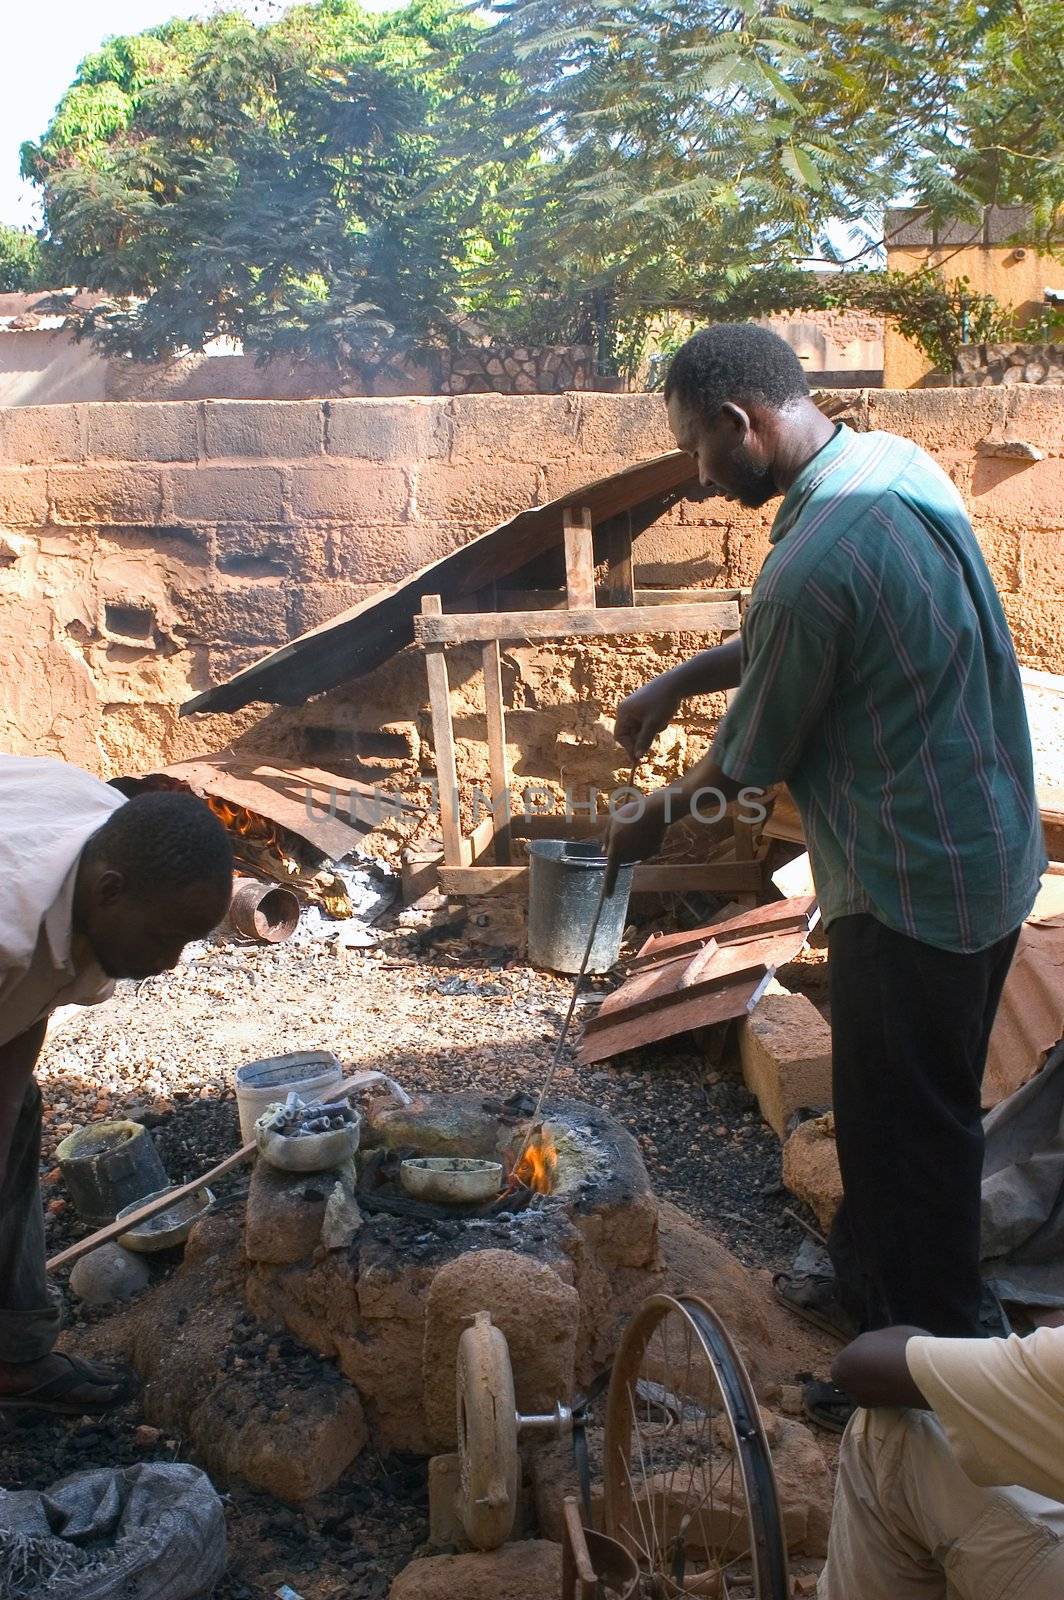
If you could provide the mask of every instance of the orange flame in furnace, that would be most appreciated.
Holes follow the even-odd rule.
[[[548,1194],[554,1190],[557,1175],[558,1153],[554,1140],[544,1128],[540,1128],[531,1139],[511,1175],[511,1182],[516,1185],[522,1185],[537,1193]]]
[[[244,807],[235,806],[214,796],[205,795],[203,800],[230,832],[283,854],[284,849],[280,835],[275,825],[268,819]]]

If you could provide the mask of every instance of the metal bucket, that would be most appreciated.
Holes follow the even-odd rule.
[[[579,972],[608,863],[598,843],[540,839],[530,844],[528,954],[531,964],[566,974]],[[613,893],[604,901],[586,972],[605,972],[617,962],[627,915],[634,865],[621,866]]]

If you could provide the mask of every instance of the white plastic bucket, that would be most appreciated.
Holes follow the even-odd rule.
[[[290,1053],[245,1064],[236,1070],[236,1094],[242,1140],[246,1144],[256,1140],[255,1123],[269,1104],[285,1101],[289,1093],[296,1092],[303,1101],[328,1100],[336,1094],[343,1077],[340,1061],[329,1051],[308,1051]]]

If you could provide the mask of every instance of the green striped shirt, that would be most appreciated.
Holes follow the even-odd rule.
[[[890,927],[932,946],[962,952],[980,951],[1014,929],[1031,909],[1046,862],[1034,784],[1032,754],[1017,660],[1004,614],[959,494],[941,469],[914,443],[882,432],[857,435],[843,425],[800,474],[783,501],[771,531],[772,547],[752,592],[742,628],[743,679],[715,741],[714,756],[727,775],[747,786],[787,781],[802,816],[825,925],[842,915],[868,911]]]

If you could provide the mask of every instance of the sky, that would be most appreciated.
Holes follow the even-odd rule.
[[[19,178],[19,149],[23,140],[39,138],[83,58],[96,49],[107,36],[141,31],[176,16],[202,15],[217,8],[208,0],[86,0],[32,0],[27,4],[9,6],[4,21],[4,48],[0,56],[0,223],[34,227],[40,222],[35,190]],[[285,8],[281,0],[240,0],[239,7],[257,20],[267,20]],[[362,0],[368,10],[391,9],[400,0]]]

